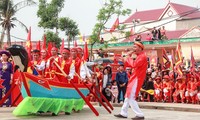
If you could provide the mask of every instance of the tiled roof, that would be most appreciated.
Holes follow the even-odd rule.
[[[164,10],[165,9],[154,9],[156,10],[141,11],[136,12],[123,22],[125,23],[129,23],[133,21],[133,19],[140,19],[142,21],[148,21],[157,20],[160,16]]]
[[[170,2],[165,8],[150,10],[142,11],[138,11],[133,14],[122,23],[130,23],[134,20],[132,19],[140,19],[142,21],[149,21],[158,20],[163,13],[164,15],[163,11],[164,13],[168,8],[168,6],[170,6],[174,8],[174,10],[178,13],[176,14],[180,14],[190,11],[197,10],[197,8],[189,6],[173,3]],[[196,18],[200,18],[200,11],[197,11],[193,13],[183,17],[183,18],[192,19]]]

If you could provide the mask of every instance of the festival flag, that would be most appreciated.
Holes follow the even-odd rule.
[[[130,36],[129,37],[130,41],[134,39],[134,31],[132,27],[130,31]]]
[[[24,71],[24,76],[25,74],[26,78],[33,80],[32,81],[45,88],[51,90],[51,88],[47,79],[39,77],[29,73],[25,72]]]
[[[115,30],[119,25],[119,19],[118,17],[112,26],[110,30],[110,32],[114,32]]]
[[[87,61],[89,57],[88,48],[87,41],[85,41],[84,48],[84,60]]]
[[[74,43],[74,47],[75,47],[79,46],[77,45],[77,41],[75,39]]]
[[[170,61],[167,54],[165,49],[163,47],[162,51],[163,63],[164,70],[165,69],[171,68],[170,67]]]
[[[54,43],[50,42],[48,44],[48,54],[49,52],[48,56],[51,56],[51,49],[53,48],[53,44]]]
[[[171,70],[175,71],[174,70],[174,66],[175,62],[174,57],[174,52],[175,51],[171,50]]]
[[[182,63],[182,54],[181,50],[180,39],[177,45],[176,54],[175,58],[176,57],[175,69],[179,76],[182,76],[183,75],[181,67]]]
[[[62,43],[60,49],[60,53],[61,55],[63,48],[64,50],[64,39],[62,39]]]
[[[43,42],[42,49],[46,50],[46,35],[44,33],[43,38]]]
[[[36,49],[40,51],[41,51],[41,49],[40,40],[39,40],[36,45]]]
[[[190,66],[191,69],[190,70],[192,73],[195,72],[195,61],[192,48],[191,46],[191,57],[190,64],[191,68]]]
[[[3,89],[5,87],[2,85],[4,81],[3,79],[0,79],[0,89]]]
[[[31,60],[32,59],[31,52],[32,48],[31,37],[31,28],[30,26],[28,33],[26,44],[26,48],[28,55],[28,59]]]

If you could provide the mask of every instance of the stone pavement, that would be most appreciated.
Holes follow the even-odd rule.
[[[148,109],[153,109],[168,110],[178,111],[193,112],[200,112],[200,105],[198,104],[190,104],[174,103],[166,103],[150,102],[138,102],[138,103],[141,108]],[[121,107],[123,105],[121,104],[113,104],[113,106],[117,107]]]
[[[21,119],[28,120],[67,120],[65,119],[72,120],[79,120],[77,119],[84,120],[131,120],[131,118],[135,116],[135,115],[131,109],[129,109],[129,114],[128,119],[122,119],[116,118],[115,119],[114,114],[118,114],[120,111],[121,107],[119,107],[123,104],[113,104],[114,108],[114,111],[110,114],[102,107],[97,106],[99,105],[95,105],[95,107],[99,113],[100,114],[97,118],[88,107],[87,105],[78,113],[73,113],[70,115],[65,115],[61,112],[58,116],[51,116],[51,113],[40,114],[29,116],[23,116],[17,117],[12,114],[12,112],[14,109],[14,107],[10,108],[0,108],[0,120],[17,120]],[[139,102],[139,104],[143,111],[145,115],[145,120],[199,120],[200,118],[200,105],[185,104],[165,103],[144,102],[143,102]]]

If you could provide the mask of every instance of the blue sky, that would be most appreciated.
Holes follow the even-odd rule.
[[[79,28],[81,33],[87,35],[91,34],[94,25],[95,25],[96,21],[96,17],[98,13],[98,11],[102,6],[102,4],[107,0],[66,0],[65,5],[65,6],[60,14],[60,16],[64,17],[66,16],[71,18],[78,23]],[[44,30],[43,29],[38,27],[37,24],[39,20],[39,18],[37,18],[37,11],[38,7],[37,5],[35,6],[27,7],[20,10],[16,17],[21,21],[27,26],[31,26],[32,28],[32,40],[37,40],[41,39],[44,32]],[[139,11],[153,9],[163,8],[168,4],[169,0],[123,0],[123,2],[124,8],[128,8],[132,10],[132,13],[134,13],[136,9]],[[200,0],[170,0],[170,1],[174,3],[182,4],[195,7],[200,7]],[[27,33],[20,27],[15,28],[11,30],[11,35],[24,39],[28,38],[27,37]],[[116,18],[114,17],[108,22],[107,27],[113,26],[112,25]],[[63,34],[65,33],[60,33],[60,37],[66,39],[67,37]],[[126,19],[128,16],[120,18],[120,22]],[[16,3],[23,0],[12,0]],[[12,41],[19,41],[18,39],[12,38]],[[37,0],[33,0],[37,2],[39,1]]]

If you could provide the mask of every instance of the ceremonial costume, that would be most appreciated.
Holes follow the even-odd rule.
[[[123,117],[127,118],[128,116],[128,110],[130,104],[132,110],[134,111],[136,115],[136,120],[137,118],[144,119],[144,115],[140,109],[135,99],[136,99],[144,81],[146,75],[147,65],[148,65],[147,61],[147,57],[145,53],[143,51],[144,47],[142,43],[138,42],[135,42],[134,44],[135,52],[137,56],[135,60],[134,61],[131,57],[127,58],[126,63],[134,69],[134,71],[131,76],[128,82],[127,89],[125,96],[124,104],[123,105],[121,111],[119,115],[114,115],[117,117]]]
[[[155,79],[154,86],[154,98],[156,102],[163,100],[162,99],[163,85],[161,81],[161,78],[160,77],[156,77]]]
[[[177,78],[177,82],[175,84],[175,90],[173,94],[173,98],[175,103],[178,102],[178,96],[180,96],[182,104],[183,103],[184,103],[185,98],[185,94],[186,86],[184,82],[183,83],[182,78]]]
[[[197,94],[198,90],[197,89],[197,82],[194,81],[194,76],[191,76],[190,81],[188,81],[186,90],[185,95],[187,104],[189,102],[195,103],[193,102],[195,102],[195,98]]]
[[[64,58],[63,56],[59,58],[58,61],[59,64],[62,70],[67,74],[70,79],[73,79],[75,72],[75,67],[70,58],[69,60],[69,57],[65,58]],[[61,82],[68,82],[68,79],[65,77],[60,75],[59,79],[60,81]],[[63,51],[62,49],[62,54],[70,54],[70,51],[65,49]]]
[[[39,75],[40,74],[35,67],[39,62],[40,60],[40,51],[38,50],[33,50],[32,52],[33,60],[31,61],[29,61],[27,71],[28,72],[35,75]]]
[[[13,75],[13,65],[9,62],[8,61],[8,57],[7,60],[2,60],[4,61],[0,62],[0,79],[4,80],[2,84],[4,88],[1,89],[0,87],[0,100],[2,99],[9,90],[11,87],[11,82],[13,78],[12,79]],[[11,105],[11,97],[10,95],[6,101],[5,101],[4,105],[9,106]],[[9,57],[10,57],[10,53],[9,53],[6,51],[1,51],[0,54],[3,58],[3,55]]]
[[[174,82],[170,80],[169,76],[167,75],[166,75],[162,78],[166,80],[163,82],[163,89],[164,97],[164,101],[170,101],[172,96],[172,94],[174,87]]]

